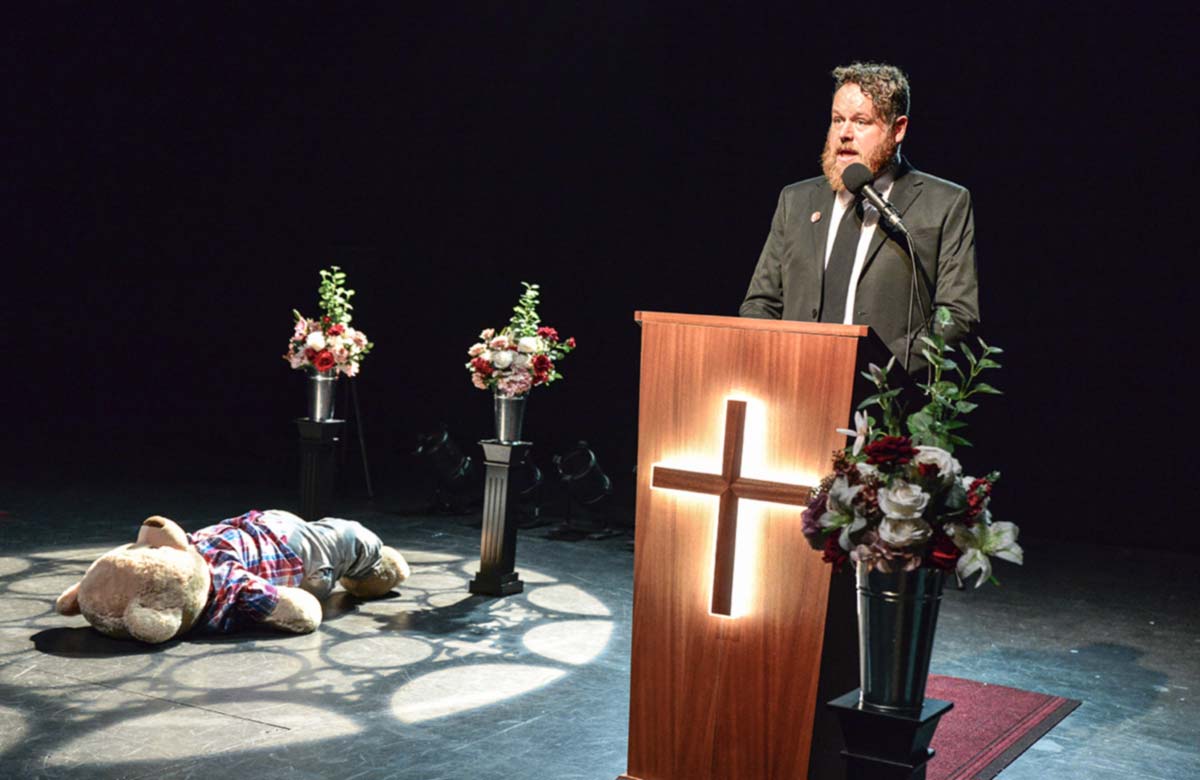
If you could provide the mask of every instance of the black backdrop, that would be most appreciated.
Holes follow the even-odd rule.
[[[975,198],[986,338],[1008,350],[996,381],[1008,394],[976,413],[968,468],[1003,470],[995,511],[1033,535],[1196,549],[1189,492],[1193,347],[1197,121],[1193,22],[1164,6],[1084,3],[1076,9],[984,12],[960,3],[926,3],[919,9],[500,2],[389,6],[277,4],[216,10],[181,4],[96,9],[77,3],[9,14],[4,26],[5,299],[7,474],[65,482],[91,473],[213,478],[287,473],[303,381],[280,360],[295,308],[315,313],[317,269],[339,262],[358,291],[355,322],[377,343],[359,385],[379,482],[399,481],[416,434],[445,421],[465,443],[487,434],[490,399],[468,385],[464,351],[480,328],[504,323],[524,279],[543,284],[543,318],[582,345],[563,366],[565,381],[532,397],[528,432],[545,458],[579,438],[589,439],[614,477],[627,483],[634,463],[638,337],[634,309],[735,314],[782,185],[817,173],[834,65],[877,58],[905,67],[914,86],[907,154],[918,166],[971,187]]]

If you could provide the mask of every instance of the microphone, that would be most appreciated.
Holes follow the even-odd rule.
[[[909,232],[903,223],[900,215],[893,205],[886,201],[872,185],[873,176],[869,168],[861,163],[854,163],[846,167],[842,174],[842,180],[844,185],[853,195],[865,197],[878,211],[885,222],[906,237],[910,236]]]

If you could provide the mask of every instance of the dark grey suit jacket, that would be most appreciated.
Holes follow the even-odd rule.
[[[979,321],[978,290],[971,197],[965,188],[901,164],[889,196],[912,235],[919,261],[919,298],[914,303],[913,353],[910,372],[924,369],[919,338],[923,324],[922,311],[930,311],[929,305],[948,307],[954,322],[941,331],[947,341],[954,344],[976,329]],[[820,313],[825,249],[835,195],[823,176],[788,185],[781,192],[772,225],[740,310],[740,316],[817,322]],[[904,360],[911,267],[903,236],[890,234],[881,222],[874,231],[856,290],[854,323],[870,325],[898,359]]]

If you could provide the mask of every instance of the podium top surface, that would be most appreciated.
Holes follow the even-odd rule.
[[[700,327],[728,328],[748,330],[757,330],[855,338],[868,336],[869,327],[865,325],[848,325],[829,323],[820,323],[708,315],[645,311],[635,311],[634,320],[640,323],[679,324]]]

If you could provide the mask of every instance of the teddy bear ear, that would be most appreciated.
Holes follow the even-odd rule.
[[[124,625],[129,634],[137,640],[148,643],[161,643],[173,638],[179,631],[182,624],[182,609],[158,609],[143,605],[139,600],[135,599],[128,604],[124,613]]]
[[[57,598],[55,606],[57,612],[62,615],[70,616],[80,614],[80,610],[78,598],[81,582],[77,582],[68,588]]]

